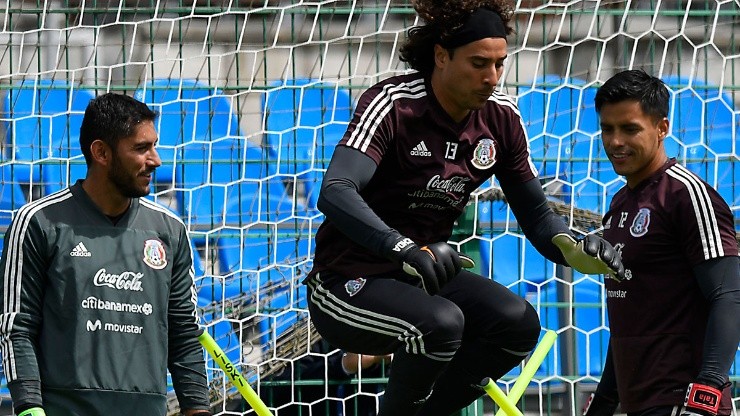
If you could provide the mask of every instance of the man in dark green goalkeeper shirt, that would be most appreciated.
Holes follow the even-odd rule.
[[[192,252],[183,222],[166,209],[142,197],[149,193],[152,173],[161,163],[155,147],[158,138],[154,126],[155,114],[144,104],[122,94],[105,94],[89,102],[80,131],[80,143],[88,168],[86,178],[64,190],[28,204],[19,210],[7,232],[0,265],[1,314],[0,339],[4,370],[17,415],[162,415],[166,413],[166,373],[169,368],[181,409],[186,416],[210,415],[202,347],[196,338],[200,333],[195,305]]]

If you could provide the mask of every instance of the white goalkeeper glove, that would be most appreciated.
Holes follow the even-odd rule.
[[[588,235],[577,241],[571,235],[564,233],[556,234],[551,241],[559,248],[568,264],[577,271],[586,274],[605,274],[619,281],[623,280],[625,275],[625,270],[619,254],[609,242],[596,235]]]

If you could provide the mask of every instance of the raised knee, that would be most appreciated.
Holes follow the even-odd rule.
[[[444,306],[436,308],[430,313],[428,328],[426,328],[425,341],[429,350],[436,351],[455,351],[460,345],[463,335],[465,319],[463,313],[458,306],[448,301]]]
[[[520,302],[508,306],[502,316],[502,320],[505,324],[506,339],[505,343],[507,348],[517,351],[531,351],[536,345],[541,329],[539,317],[536,311],[532,305],[524,299],[520,299]]]
[[[520,315],[518,321],[519,332],[521,335],[525,349],[530,350],[535,347],[540,334],[541,328],[539,317],[533,306],[528,302],[524,301],[525,306],[524,310]]]

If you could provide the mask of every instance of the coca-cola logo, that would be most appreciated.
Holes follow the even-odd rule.
[[[101,268],[94,276],[94,285],[100,287],[107,287],[118,290],[133,291],[143,292],[143,289],[141,280],[144,274],[129,271],[125,271],[119,274],[108,273],[105,268]]]
[[[470,181],[470,178],[466,177],[454,176],[448,179],[444,179],[439,175],[435,175],[427,182],[427,190],[440,192],[461,194],[465,193],[465,189],[466,183]]]

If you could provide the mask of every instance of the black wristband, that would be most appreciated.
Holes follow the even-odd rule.
[[[414,247],[417,247],[413,240],[398,233],[398,235],[392,243],[386,257],[391,260],[396,261],[400,261],[403,257],[405,253]]]

